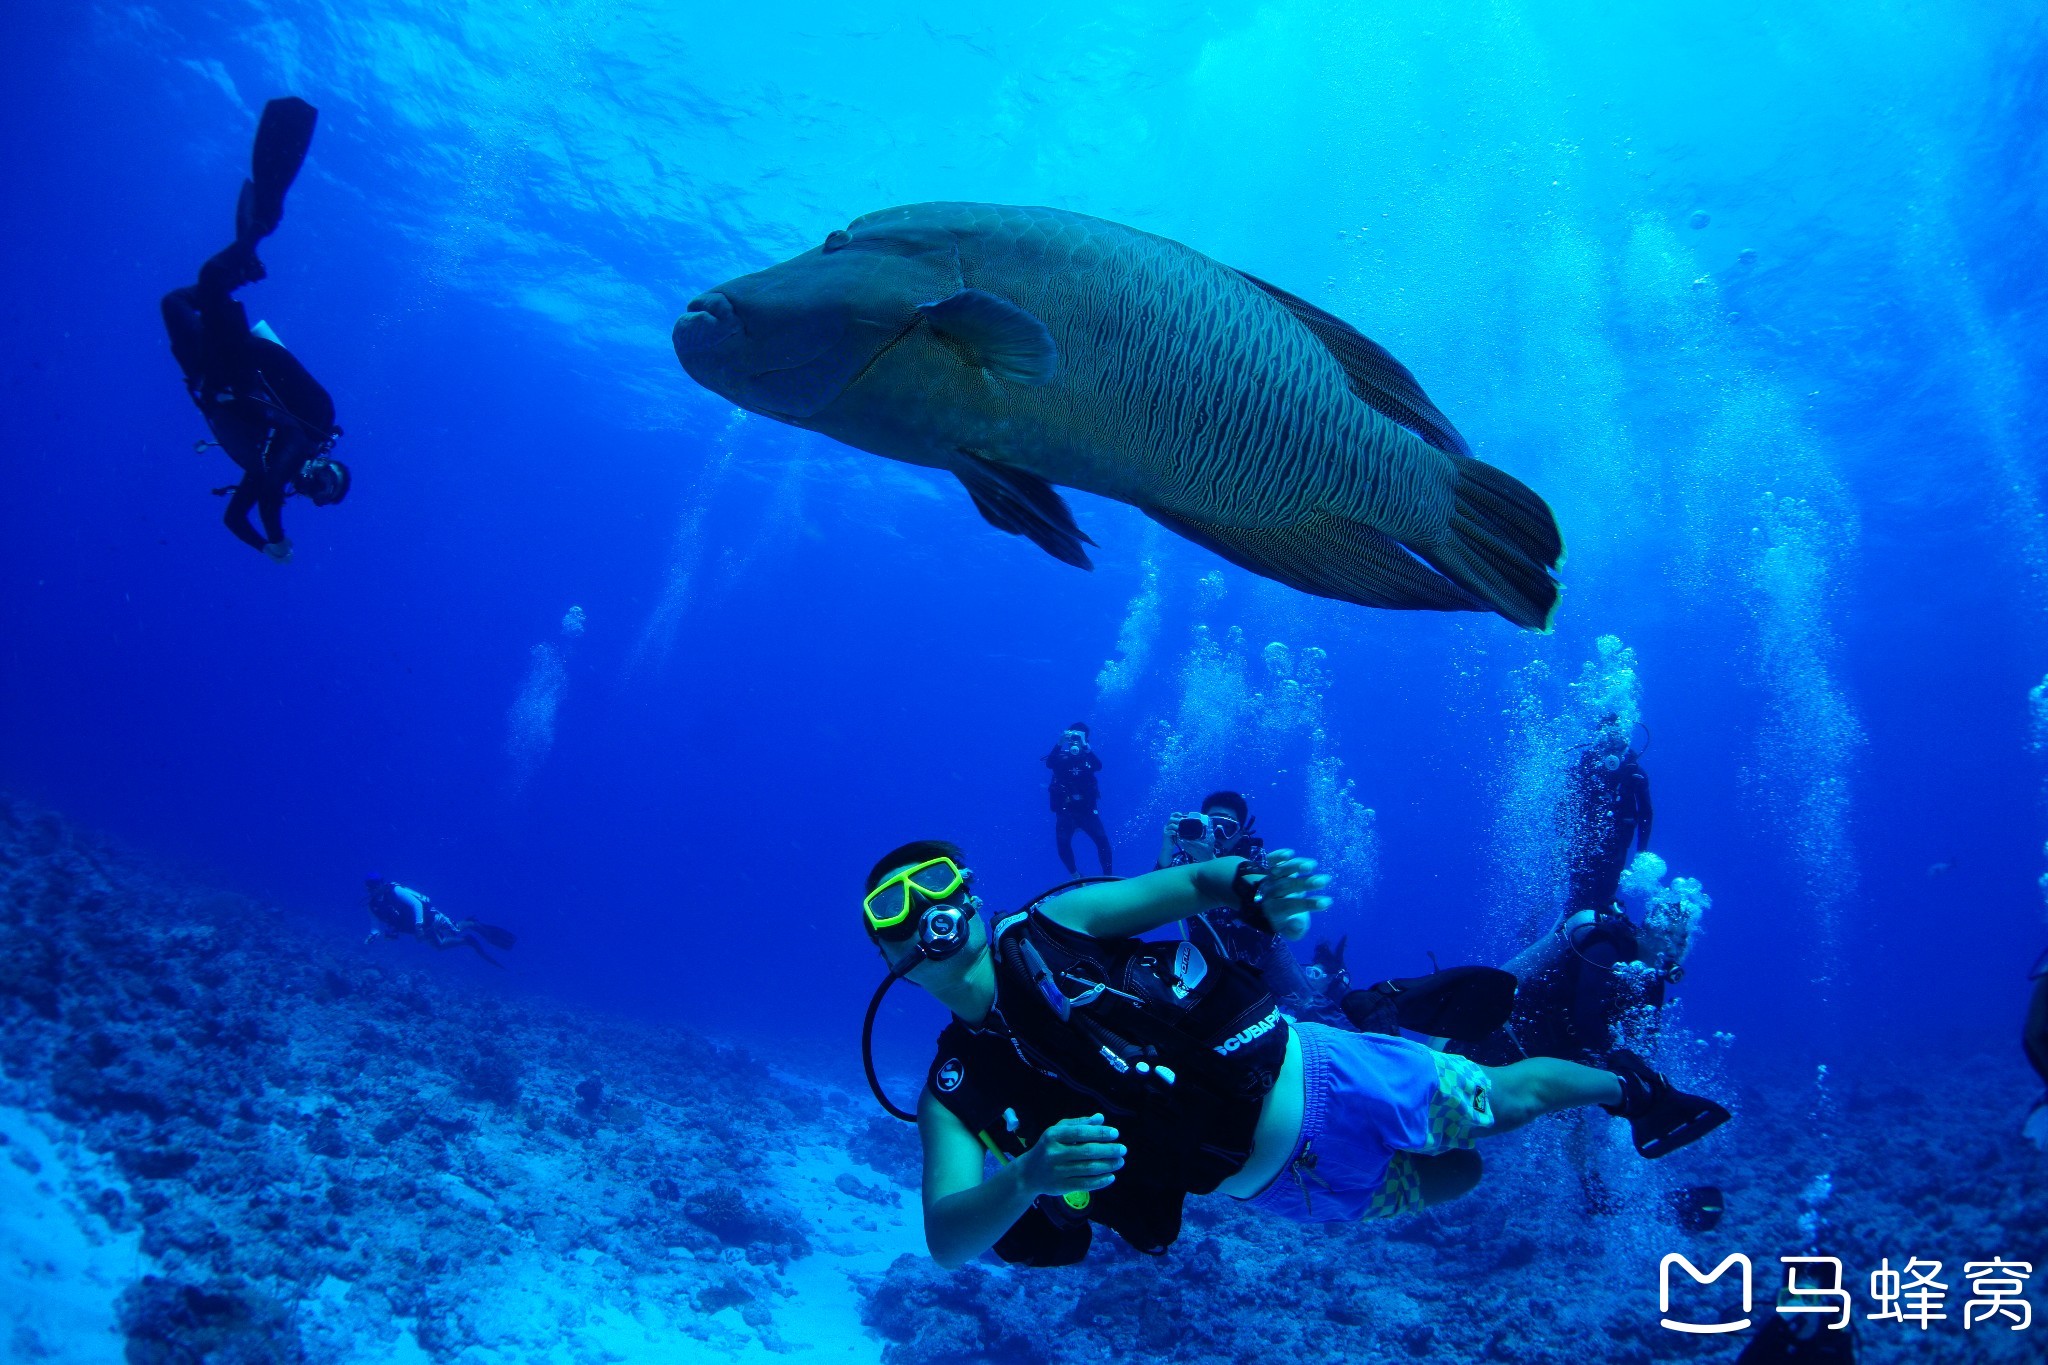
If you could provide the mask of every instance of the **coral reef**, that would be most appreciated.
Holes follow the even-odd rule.
[[[20,802],[0,805],[0,1143],[9,1202],[63,1210],[108,1251],[63,1250],[64,1275],[107,1284],[100,1328],[131,1362],[604,1361],[747,1358],[761,1352],[904,1365],[1484,1361],[1553,1365],[1734,1358],[1739,1341],[1684,1342],[1658,1326],[1657,1261],[1674,1250],[1707,1267],[1734,1250],[1755,1258],[1758,1308],[1767,1313],[1785,1254],[1839,1255],[1863,1315],[1869,1272],[1916,1256],[1945,1262],[1951,1317],[1929,1329],[1859,1321],[1865,1362],[1996,1362],[2038,1359],[2038,1332],[1961,1326],[1962,1262],[1998,1256],[2048,1266],[2040,1158],[2015,1138],[2030,1090],[2019,1058],[1861,1060],[1820,1074],[1757,1075],[1729,1094],[1738,1122],[1669,1162],[1641,1163],[1603,1115],[1549,1123],[1487,1145],[1488,1179],[1468,1198],[1395,1224],[1296,1226],[1214,1198],[1189,1202],[1186,1234],[1165,1257],[1144,1258],[1104,1234],[1082,1267],[1021,1272],[986,1261],[949,1275],[918,1254],[915,1135],[837,1087],[774,1074],[744,1050],[703,1037],[481,995],[298,934],[274,908],[177,884]],[[10,1307],[15,1359],[112,1359],[57,1355],[54,1324],[92,1321],[91,1305],[48,1305],[40,1318]],[[1728,1215],[1714,1231],[1685,1232],[1668,1211],[1682,1186],[1713,1183],[1727,1191]],[[0,1281],[9,1298],[56,1294],[47,1273]],[[1718,1050],[1671,1027],[1664,1048]],[[58,1265],[59,1251],[22,1251],[21,1262]]]
[[[916,1151],[907,1129],[881,1142],[849,1095],[779,1079],[744,1051],[692,1034],[622,1026],[459,991],[294,934],[276,910],[239,898],[193,892],[154,875],[42,813],[0,799],[0,1101],[54,1118],[112,1161],[106,1185],[77,1192],[105,1233],[137,1231],[146,1269],[119,1297],[130,1362],[351,1360],[388,1353],[401,1332],[434,1360],[500,1350],[509,1359],[578,1339],[623,1359],[622,1349],[785,1343],[781,1323],[804,1312],[792,1276],[825,1240],[851,1265],[864,1253],[848,1237],[869,1233],[877,1263],[913,1244],[899,1192],[856,1180],[852,1146],[899,1172]]]

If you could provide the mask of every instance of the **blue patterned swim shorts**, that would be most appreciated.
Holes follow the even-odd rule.
[[[1323,1222],[1399,1216],[1422,1208],[1421,1182],[1413,1158],[1472,1147],[1479,1133],[1493,1125],[1489,1075],[1469,1060],[1390,1035],[1351,1033],[1312,1023],[1294,1024],[1302,1048],[1305,1092],[1302,1131],[1283,1173],[1248,1204],[1300,1222]]]

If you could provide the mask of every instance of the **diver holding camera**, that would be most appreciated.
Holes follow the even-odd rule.
[[[1102,875],[1112,875],[1112,846],[1097,809],[1099,801],[1099,783],[1096,776],[1103,764],[1090,746],[1090,732],[1087,723],[1079,720],[1068,727],[1043,763],[1053,772],[1049,788],[1050,806],[1056,817],[1055,839],[1059,858],[1070,875],[1077,871],[1072,842],[1075,832],[1085,833],[1095,843]]]
[[[1431,1037],[1477,1041],[1503,1026],[1513,1005],[1516,979],[1508,972],[1480,966],[1456,966],[1415,978],[1389,979],[1355,990],[1342,964],[1342,951],[1318,950],[1318,970],[1305,969],[1287,942],[1266,927],[1248,921],[1230,907],[1189,917],[1180,924],[1182,936],[1202,949],[1250,968],[1292,1017],[1393,1036],[1405,1029]],[[1263,871],[1267,863],[1265,840],[1256,834],[1247,799],[1238,791],[1220,790],[1205,796],[1196,812],[1173,812],[1164,829],[1158,867],[1187,865],[1222,858],[1242,858],[1253,871]]]

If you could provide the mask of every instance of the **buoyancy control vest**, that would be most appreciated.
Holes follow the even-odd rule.
[[[1191,1193],[1207,1193],[1244,1166],[1263,1102],[1285,1063],[1288,1026],[1277,1003],[1255,972],[1226,959],[1214,961],[1192,942],[1099,939],[1060,926],[1033,906],[998,923],[993,933],[998,1012],[1029,1064],[1096,1101],[1124,1130],[1133,1165],[1142,1160],[1151,1179]]]
[[[1094,1102],[1031,1064],[999,1017],[992,1017],[979,1026],[955,1020],[941,1032],[926,1082],[928,1092],[992,1153],[1005,1162],[1021,1158],[1054,1123],[1088,1115]],[[1039,1198],[992,1248],[1004,1262],[1033,1267],[1068,1265],[1084,1259],[1092,1243],[1091,1224],[1098,1223],[1118,1233],[1131,1247],[1148,1254],[1162,1254],[1180,1234],[1185,1191],[1164,1181],[1142,1148],[1132,1143],[1131,1157],[1112,1184],[1090,1193],[1066,1199],[1050,1195]]]

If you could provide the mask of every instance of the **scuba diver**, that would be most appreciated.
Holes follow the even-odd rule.
[[[1582,750],[1570,776],[1571,820],[1567,904],[1571,909],[1599,909],[1613,904],[1621,875],[1635,852],[1649,849],[1653,815],[1648,776],[1639,763],[1641,750],[1632,745],[1616,714],[1605,716],[1600,734]]]
[[[252,327],[234,292],[266,276],[255,248],[279,226],[285,197],[308,151],[318,111],[300,99],[286,97],[266,104],[254,143],[251,178],[245,181],[236,207],[236,240],[202,265],[197,284],[172,291],[160,302],[164,322],[187,388],[217,443],[244,472],[239,482],[213,491],[230,497],[223,521],[237,538],[281,563],[290,559],[293,547],[282,526],[283,503],[292,494],[302,494],[318,507],[340,503],[350,489],[349,468],[328,454],[339,433],[331,397],[263,321]],[[261,516],[261,533],[249,524],[252,509]]]
[[[491,966],[503,966],[485,950],[484,943],[503,950],[515,946],[516,936],[507,930],[473,920],[455,921],[438,909],[427,895],[385,878],[366,879],[368,909],[374,925],[365,940],[366,945],[388,938],[415,937],[438,950],[466,945]]]
[[[1090,727],[1084,722],[1078,721],[1069,726],[1043,763],[1053,772],[1049,788],[1050,807],[1056,816],[1056,845],[1061,862],[1070,874],[1077,870],[1072,840],[1076,831],[1087,834],[1096,846],[1102,876],[1112,875],[1112,846],[1097,809],[1100,788],[1096,774],[1103,767],[1100,759],[1090,747]]]
[[[1248,923],[1234,907],[1225,906],[1183,919],[1179,933],[1214,958],[1226,958],[1252,969],[1290,1017],[1364,1031],[1396,1035],[1404,1027],[1427,1036],[1479,1040],[1503,1026],[1512,1003],[1516,984],[1510,974],[1487,967],[1452,967],[1424,977],[1382,981],[1355,991],[1343,966],[1341,943],[1332,955],[1326,944],[1317,946],[1315,965],[1305,969],[1286,940],[1267,927]],[[1265,841],[1254,832],[1255,820],[1242,793],[1222,789],[1204,797],[1197,812],[1173,812],[1164,828],[1158,867],[1185,866],[1224,857],[1244,859],[1254,872],[1265,871]]]
[[[1599,909],[1567,910],[1551,930],[1504,965],[1518,984],[1505,1024],[1483,1038],[1453,1040],[1450,1049],[1485,1065],[1498,1066],[1526,1057],[1552,1057],[1598,1066],[1617,1049],[1620,1027],[1631,1011],[1646,1010],[1653,1029],[1672,986],[1683,980],[1695,916],[1702,904],[1696,884],[1685,894],[1661,884],[1665,864],[1656,855],[1644,854],[1621,881],[1618,899]],[[1680,1224],[1699,1231],[1719,1220],[1724,1194],[1714,1186],[1697,1186],[1676,1192]],[[1614,1199],[1592,1163],[1590,1151],[1575,1146],[1573,1152],[1588,1210],[1598,1215],[1617,1211]],[[1631,915],[1628,902],[1640,908],[1640,919]]]
[[[1857,1356],[1855,1327],[1852,1314],[1847,1327],[1836,1330],[1826,1323],[1827,1314],[1815,1314],[1810,1300],[1804,1302],[1787,1288],[1779,1291],[1776,1304],[1781,1311],[1766,1320],[1735,1359],[1734,1365],[1854,1365]]]
[[[1566,1109],[1597,1104],[1629,1122],[1636,1151],[1655,1160],[1705,1135],[1719,1106],[1680,1092],[1633,1055],[1616,1052],[1607,1071],[1544,1058],[1491,1069],[1408,1040],[1288,1021],[1256,975],[1228,959],[1213,962],[1192,942],[1147,942],[1137,937],[1223,905],[1295,942],[1328,901],[1314,861],[1275,850],[1261,872],[1235,856],[1170,867],[1127,880],[1061,887],[988,924],[960,850],[950,842],[918,841],[884,854],[865,878],[863,926],[889,968],[870,1005],[862,1043],[871,1086],[893,1115],[914,1117],[889,1101],[872,1068],[871,1025],[888,988],[907,978],[951,1009],[914,1115],[924,1150],[923,1203],[927,1246],[938,1264],[957,1269],[992,1248],[1007,1262],[1039,1266],[1081,1261],[1099,1221],[1142,1252],[1161,1253],[1179,1236],[1185,1197],[1220,1191],[1280,1217],[1311,1223],[1394,1216],[1466,1194],[1478,1178],[1473,1142]]]
[[[1332,1023],[1337,1012],[1328,997],[1311,982],[1285,940],[1266,927],[1248,923],[1231,908],[1221,907],[1185,918],[1179,925],[1180,935],[1214,959],[1238,962],[1257,974],[1288,1013]],[[1235,791],[1221,790],[1205,796],[1196,812],[1173,811],[1164,826],[1157,868],[1186,866],[1223,857],[1242,858],[1255,873],[1266,870],[1265,841],[1255,833],[1246,798]]]
[[[1682,980],[1691,936],[1648,912],[1640,924],[1621,902],[1610,902],[1606,908],[1569,910],[1552,929],[1505,965],[1519,983],[1511,1013],[1498,1032],[1458,1049],[1481,1063],[1496,1065],[1525,1056],[1546,1056],[1595,1064],[1616,1045],[1618,1026],[1626,1012],[1643,1007],[1658,1009],[1665,1005],[1670,987]]]
[[[2023,1048],[2035,1071],[2048,1087],[2048,951],[2044,951],[2033,967],[2030,977],[2034,984],[2022,1035]],[[2048,1152],[2048,1093],[2044,1093],[2033,1105],[2023,1125],[2023,1135],[2038,1148]]]

